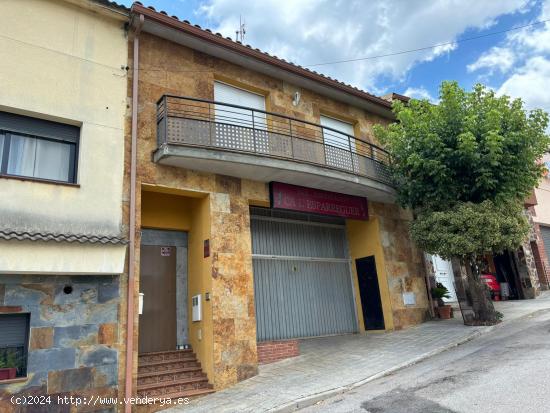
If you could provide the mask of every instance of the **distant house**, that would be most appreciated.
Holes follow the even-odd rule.
[[[550,266],[549,262],[550,252],[550,175],[547,173],[542,179],[538,186],[534,191],[534,195],[536,200],[536,205],[532,205],[532,218],[534,225],[535,238],[532,246],[536,251],[535,255],[541,288],[546,290],[550,288]],[[547,169],[550,170],[550,154],[545,154],[543,161]]]

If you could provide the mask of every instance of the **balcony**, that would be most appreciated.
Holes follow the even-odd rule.
[[[157,103],[157,137],[158,147],[153,157],[156,163],[268,182],[277,181],[370,197],[373,201],[392,201],[395,195],[388,167],[389,161],[388,153],[378,146],[330,128],[282,115],[234,105],[193,98],[164,95]]]

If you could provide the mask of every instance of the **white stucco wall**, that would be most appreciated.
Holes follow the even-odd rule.
[[[127,38],[124,29],[124,16],[115,12],[99,12],[103,8],[82,0],[1,0],[0,8],[0,110],[81,125],[80,146],[78,157],[77,187],[4,178],[0,178],[0,227],[18,230],[77,234],[126,235],[122,233],[122,195],[124,156],[124,124],[126,105],[127,71],[123,69],[127,64]],[[26,243],[15,241],[17,247],[9,248],[14,260],[24,258],[15,251],[29,247]],[[69,244],[35,243],[34,250],[44,244],[45,251],[52,252],[51,245],[63,248]],[[122,249],[114,246],[94,246],[89,258],[103,256],[95,252],[99,248]],[[78,244],[69,248],[87,250],[93,246]],[[66,268],[76,268],[73,264],[65,260]],[[82,254],[76,252],[73,259],[82,258]],[[37,253],[37,257],[45,258],[45,254]],[[108,268],[98,262],[97,267]],[[11,269],[3,267],[0,272]],[[36,263],[31,267],[39,269]],[[114,266],[120,268],[120,262]]]

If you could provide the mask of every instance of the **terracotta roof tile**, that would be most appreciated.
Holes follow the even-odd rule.
[[[0,239],[7,240],[17,240],[22,241],[26,240],[35,241],[45,241],[66,242],[71,243],[76,242],[80,243],[103,244],[127,244],[127,240],[122,237],[111,236],[92,234],[89,235],[85,234],[63,234],[59,233],[37,232],[20,231],[8,229],[0,230]]]
[[[355,91],[364,96],[364,97],[390,109],[391,105],[387,100],[346,83],[332,78],[300,65],[290,62],[261,50],[248,45],[244,45],[239,41],[234,40],[230,37],[225,37],[225,40],[230,41],[233,45],[237,45],[246,48],[290,66],[292,66],[298,70],[312,74],[329,81],[336,87],[343,87],[349,90]],[[169,16],[164,12],[157,12],[154,8],[150,6],[146,8],[141,2],[134,2],[131,9],[139,13],[137,5],[145,9],[149,9],[160,15],[166,16],[180,23],[191,24],[188,20],[181,20],[176,16]],[[192,26],[210,35],[224,38],[220,33],[213,34],[209,29],[204,29],[199,25],[194,25]]]

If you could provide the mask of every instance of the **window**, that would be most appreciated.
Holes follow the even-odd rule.
[[[5,175],[18,176],[73,183],[76,181],[76,157],[80,131],[78,127],[4,112],[0,112],[0,174]]]
[[[261,95],[251,92],[219,82],[214,82],[214,100],[218,102],[231,104],[245,107],[251,109],[243,109],[220,105],[216,105],[215,112],[216,122],[230,124],[249,128],[253,127],[257,129],[265,129],[266,122],[265,109],[265,97]]]
[[[326,116],[321,115],[320,122],[323,127],[324,144],[344,149],[349,150],[350,146],[349,139],[347,135],[354,136],[354,126],[350,123]]]
[[[29,329],[29,314],[0,314],[0,381],[23,377],[27,376],[27,357]]]

